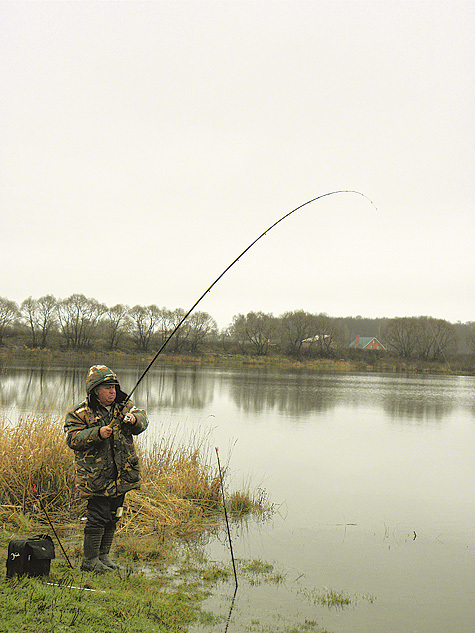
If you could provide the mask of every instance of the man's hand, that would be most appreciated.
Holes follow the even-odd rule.
[[[110,437],[113,431],[112,427],[110,426],[101,426],[99,430],[99,434],[102,439],[106,439]]]
[[[136,423],[136,417],[131,413],[127,413],[124,417],[123,422],[127,424],[132,424],[132,425]]]

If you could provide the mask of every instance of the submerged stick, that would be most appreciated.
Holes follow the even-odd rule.
[[[234,574],[235,584],[235,592],[233,598],[233,602],[238,587],[238,583],[235,562],[230,531],[229,523],[227,513],[225,498],[221,466],[220,463],[218,447],[215,447],[218,465],[222,495],[225,518],[229,543],[232,562]]]
[[[235,599],[237,591],[237,586],[236,584],[235,588],[230,607],[226,623],[226,627],[223,633],[227,633],[228,629],[231,619],[231,617],[234,606]]]

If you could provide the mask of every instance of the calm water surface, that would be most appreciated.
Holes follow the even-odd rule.
[[[273,563],[285,576],[284,584],[251,586],[242,578],[228,629],[229,633],[257,630],[256,620],[269,631],[279,631],[308,619],[335,633],[468,633],[474,631],[475,523],[474,493],[475,455],[475,378],[458,377],[288,373],[236,370],[159,368],[150,372],[133,397],[137,405],[146,408],[150,419],[147,442],[164,433],[187,441],[194,433],[207,437],[210,447],[219,446],[223,461],[229,461],[232,488],[241,488],[244,482],[265,489],[278,511],[265,523],[252,522],[232,528],[235,557]],[[1,395],[0,412],[14,422],[20,411],[54,410],[60,414],[83,397],[86,368],[34,370],[8,368],[0,374]],[[355,600],[352,607],[333,611],[314,604],[308,595],[326,589],[343,592]],[[222,584],[209,601],[208,607],[227,616],[234,586]],[[208,553],[213,559],[229,562],[229,552],[223,537],[207,544]],[[120,371],[121,384],[126,390],[134,387],[139,371]],[[224,630],[222,625],[213,629],[194,628],[194,632]]]

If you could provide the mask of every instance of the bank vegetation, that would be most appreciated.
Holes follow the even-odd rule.
[[[29,297],[20,304],[0,296],[0,349],[6,356],[28,350],[42,350],[57,353],[86,355],[90,352],[147,359],[168,340],[162,354],[177,363],[179,358],[188,357],[191,361],[229,358],[280,359],[295,362],[326,360],[374,365],[376,361],[393,367],[424,366],[429,363],[455,367],[455,371],[472,371],[475,364],[475,322],[453,323],[428,316],[387,318],[332,317],[324,313],[311,313],[301,310],[288,311],[278,316],[261,312],[235,315],[228,326],[220,330],[212,316],[202,311],[192,312],[169,340],[186,313],[180,308],[171,310],[166,307],[117,304],[111,307],[80,294],[74,294],[65,299],[57,299],[50,294],[36,299]],[[380,345],[379,352],[358,349],[354,342],[364,337],[375,337]]]
[[[66,446],[61,420],[37,414],[20,418],[14,423],[0,417],[0,555],[6,560],[9,540],[48,532],[53,537],[56,553],[48,578],[17,578],[0,581],[0,631],[35,633],[97,633],[186,633],[192,625],[206,631],[223,631],[233,619],[233,568],[230,561],[221,563],[208,559],[203,548],[211,533],[225,539],[220,475],[205,437],[194,436],[180,445],[172,436],[150,447],[140,449],[143,479],[142,490],[127,493],[124,513],[114,545],[114,558],[121,562],[121,569],[103,576],[80,571],[85,503],[77,497],[74,487],[73,452]],[[225,484],[227,509],[230,521],[241,521],[250,514],[264,520],[273,514],[273,508],[262,489],[252,492],[248,487],[230,493]],[[277,586],[285,582],[285,574],[261,560],[236,559],[239,583],[251,588],[264,584]],[[316,621],[289,624],[284,612],[273,632],[327,633]],[[212,594],[224,592],[226,596],[209,610],[203,601]],[[268,624],[254,620],[251,630],[263,633],[270,630]],[[61,539],[64,555],[52,526]]]
[[[164,438],[146,449],[137,441],[141,461],[142,489],[127,493],[125,511],[118,532],[139,536],[153,533],[158,541],[163,542],[168,538],[181,537],[190,538],[221,525],[223,505],[219,469],[214,464],[205,438],[196,436],[178,444],[175,438]],[[16,424],[0,418],[0,517],[4,531],[9,532],[32,523],[48,525],[48,516],[59,530],[73,525],[80,529],[80,519],[85,513],[85,501],[79,498],[74,485],[75,471],[73,453],[66,445],[62,420],[36,414],[20,418]],[[239,517],[252,512],[262,513],[268,511],[262,492],[252,492],[248,489],[228,493],[227,505],[231,516]],[[222,475],[225,483],[227,470],[224,465]]]

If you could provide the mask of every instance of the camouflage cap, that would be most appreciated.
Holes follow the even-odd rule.
[[[118,379],[116,374],[110,369],[104,365],[93,365],[89,370],[86,379],[86,390],[89,395],[93,389],[103,383],[106,383],[119,385]]]

